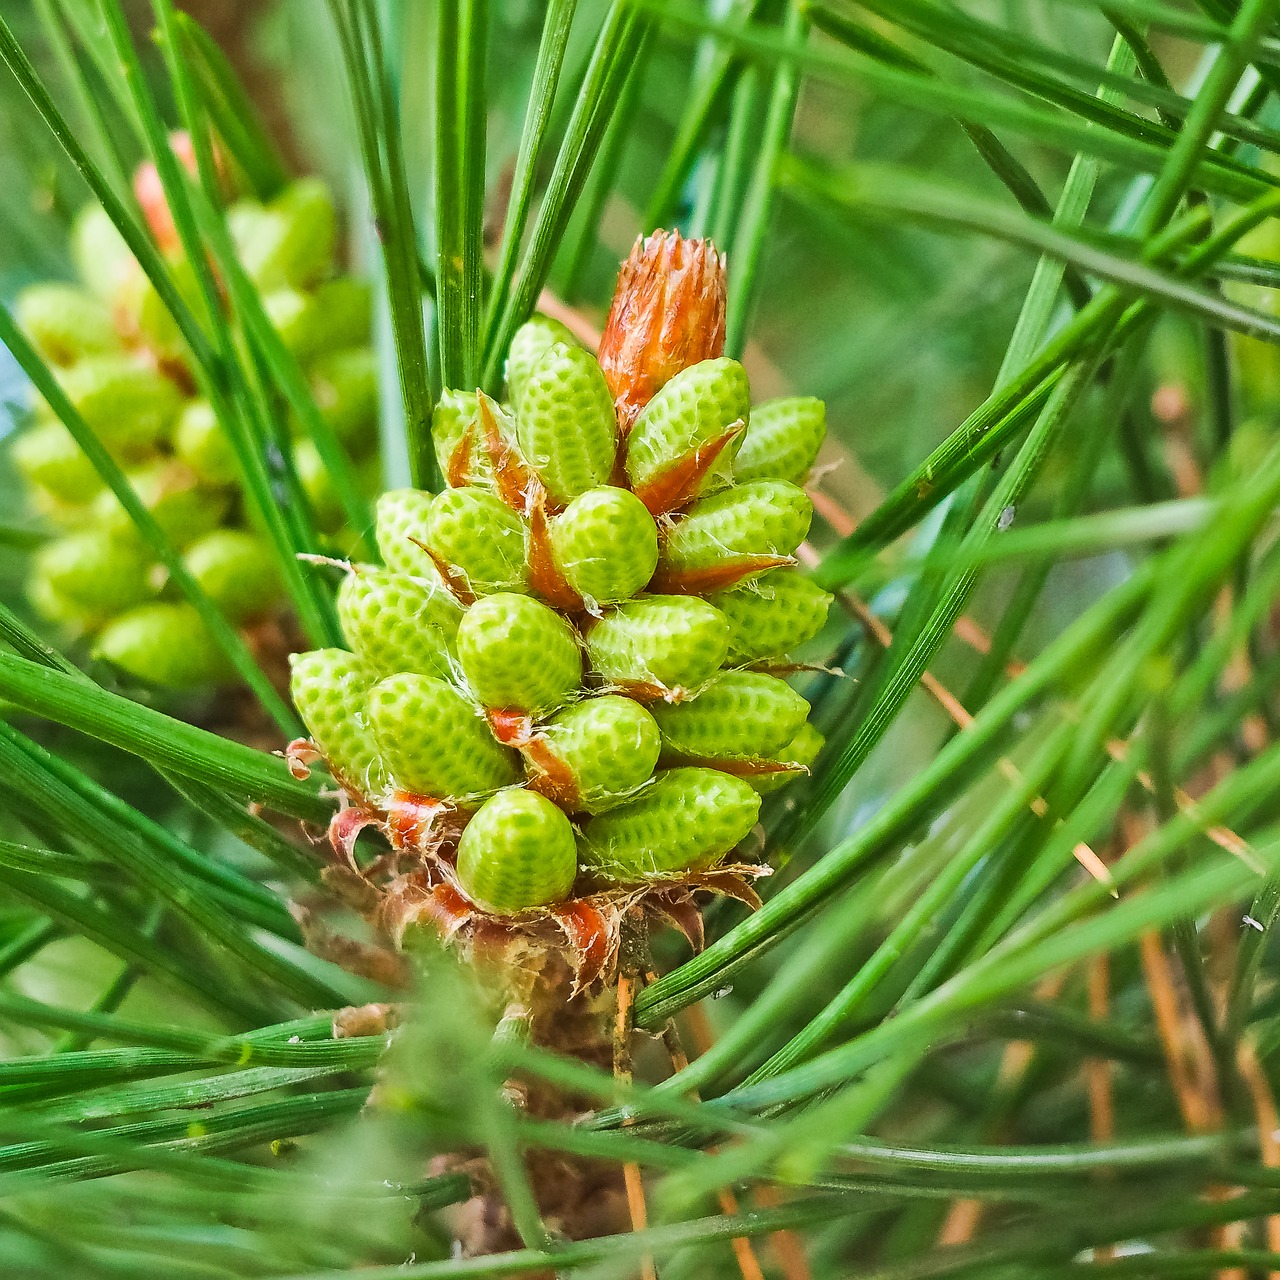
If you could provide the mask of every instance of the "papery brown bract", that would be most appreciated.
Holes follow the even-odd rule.
[[[677,232],[660,231],[639,239],[621,270],[599,350],[598,360],[614,398],[620,426],[624,435],[656,392],[683,368],[722,355],[725,341],[726,259],[709,240],[686,240]]]

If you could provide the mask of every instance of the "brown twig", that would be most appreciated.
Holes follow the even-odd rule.
[[[1274,1096],[1253,1044],[1248,1040],[1242,1040],[1237,1053],[1238,1071],[1248,1090],[1255,1113],[1261,1160],[1264,1167],[1273,1168],[1280,1167],[1280,1121]],[[1272,1214],[1265,1219],[1265,1233],[1267,1248],[1274,1253],[1280,1253],[1280,1215]],[[1280,1269],[1273,1269],[1268,1272],[1270,1280],[1280,1280]]]
[[[1151,399],[1152,414],[1163,429],[1161,435],[1166,464],[1180,498],[1192,497],[1204,492],[1203,473],[1193,447],[1193,408],[1186,387],[1178,383],[1166,383],[1156,389]]]
[[[1141,962],[1172,1089],[1186,1129],[1195,1135],[1220,1131],[1225,1117],[1211,1048],[1199,1020],[1184,1011],[1173,968],[1158,930],[1150,930],[1140,937]],[[1213,1230],[1215,1248],[1227,1249],[1235,1248],[1243,1237],[1243,1223],[1227,1223]],[[1121,814],[1121,828],[1126,847],[1131,847],[1145,836],[1145,825],[1134,813]],[[1220,1184],[1207,1188],[1207,1197],[1222,1202],[1240,1193],[1236,1189]],[[1246,1280],[1246,1272],[1235,1267],[1217,1271],[1217,1280]]]
[[[951,1247],[966,1244],[972,1240],[980,1224],[984,1205],[979,1199],[963,1198],[953,1201],[938,1233],[937,1241],[938,1247]]]
[[[1257,857],[1249,843],[1227,826],[1216,825],[1202,828],[1204,835],[1225,852],[1241,859],[1248,866],[1261,875],[1266,873],[1266,865]],[[1177,808],[1184,815],[1196,820],[1199,811],[1198,801],[1181,787],[1174,787],[1173,795]],[[1123,762],[1127,758],[1129,742],[1112,738],[1106,745],[1107,754],[1117,762]],[[1154,781],[1147,771],[1138,771],[1135,778],[1150,795],[1155,793]]]
[[[792,1230],[784,1229],[773,1232],[769,1238],[769,1246],[784,1280],[813,1280],[801,1237]],[[757,1186],[754,1193],[756,1202],[763,1207],[776,1207],[783,1203],[783,1198],[774,1185],[761,1183]]]
[[[631,1048],[632,1020],[636,980],[632,974],[621,972],[617,982],[617,1006],[614,1032],[613,1055],[613,1075],[620,1084],[631,1085],[633,1073]],[[629,1161],[622,1167],[632,1231],[643,1231],[648,1227],[647,1208],[641,1171],[637,1163]],[[643,1280],[659,1280],[652,1255],[644,1254],[640,1263]],[[630,1122],[623,1120],[624,1128]]]
[[[1214,1131],[1221,1121],[1221,1110],[1207,1095],[1197,1078],[1197,1072],[1190,1040],[1202,1033],[1182,1017],[1171,963],[1157,931],[1148,931],[1141,936],[1140,949],[1144,976],[1151,997],[1158,1035],[1164,1055],[1172,1089],[1185,1125],[1192,1134],[1202,1134]]]
[[[732,1239],[731,1244],[740,1273],[744,1280],[766,1280],[749,1240],[745,1236]],[[678,1073],[686,1068],[690,1061],[673,1018],[669,1018],[662,1028],[661,1037],[674,1071]],[[739,1210],[737,1199],[729,1187],[722,1187],[718,1194],[721,1211],[728,1215],[736,1214]],[[656,974],[646,974],[646,983],[656,980]],[[710,1034],[703,1018],[703,1029]],[[691,1096],[698,1097],[695,1091]]]
[[[1115,1138],[1115,1124],[1112,1086],[1113,1064],[1107,1057],[1090,1057],[1084,1062],[1090,1111],[1090,1137],[1094,1143],[1107,1143]],[[1101,1023],[1107,1019],[1109,1010],[1110,966],[1108,954],[1104,952],[1091,958],[1087,967],[1087,998],[1090,1017]]]
[[[1171,1081],[1186,1127],[1193,1132],[1207,1132],[1220,1128],[1223,1120],[1220,1085],[1211,1049],[1199,1021],[1182,1013],[1170,963],[1158,932],[1142,935],[1141,956]],[[1166,462],[1179,497],[1192,498],[1204,492],[1204,475],[1193,446],[1192,405],[1184,385],[1169,382],[1156,390],[1151,401],[1152,414],[1160,424]],[[1262,873],[1263,868],[1242,839],[1224,828],[1214,828],[1207,833],[1214,842]],[[1218,1248],[1235,1248],[1243,1238],[1242,1222],[1218,1227],[1213,1234]],[[1214,601],[1214,614],[1221,623],[1230,615],[1233,592],[1227,586]],[[1231,1268],[1218,1271],[1217,1280],[1247,1280],[1244,1268]],[[1179,810],[1194,813],[1194,801],[1179,788],[1174,795]],[[1226,1199],[1238,1193],[1225,1186],[1215,1186],[1208,1192],[1214,1199]],[[1108,748],[1114,759],[1124,759],[1126,744],[1109,742]],[[1261,1099],[1246,1077],[1257,1110],[1270,1099],[1268,1089]],[[1238,676],[1248,679],[1247,656],[1236,667]],[[1148,778],[1141,774],[1138,778],[1149,791],[1153,789]]]
[[[802,1240],[794,1231],[784,1229],[772,1233],[769,1238],[770,1248],[783,1274],[783,1280],[812,1280]],[[713,1046],[715,1038],[703,1005],[699,1003],[688,1007],[683,1013],[697,1056],[706,1052]],[[775,1207],[782,1199],[773,1187],[763,1183],[756,1186],[753,1194],[758,1204]],[[731,1191],[726,1188],[721,1191],[721,1205],[726,1213],[737,1213],[737,1202]],[[670,1024],[682,1065],[688,1065],[688,1058],[683,1049],[675,1023]],[[742,1266],[742,1257],[735,1243],[735,1253],[739,1258],[739,1266],[745,1278],[754,1275]],[[751,1264],[759,1270],[759,1264],[751,1253]],[[744,1244],[750,1252],[749,1241],[743,1240]]]
[[[957,1246],[969,1243],[977,1232],[984,1212],[984,1202],[975,1198],[960,1198],[953,1201],[936,1238],[939,1247]],[[997,1091],[1009,1091],[1028,1070],[1036,1054],[1034,1042],[1014,1040],[1007,1044],[1002,1054],[997,1080]],[[1037,998],[1050,1003],[1057,998],[1065,981],[1065,971],[1045,977],[1037,986]]]

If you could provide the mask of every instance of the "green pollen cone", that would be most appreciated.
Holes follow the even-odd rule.
[[[282,287],[305,288],[325,275],[332,264],[337,238],[336,216],[331,195],[323,182],[314,178],[303,178],[293,183],[264,209],[242,208],[233,226],[239,258],[249,277],[264,291]]]
[[[492,488],[492,471],[487,456],[479,445],[478,411],[474,392],[446,389],[441,394],[432,412],[432,429],[433,443],[441,475],[448,479],[451,473],[455,452],[471,428],[471,444],[468,479],[471,484],[479,484],[486,488]]]
[[[278,604],[281,594],[281,583],[274,556],[269,548],[255,535],[239,529],[217,529],[191,543],[184,556],[186,567],[201,587],[231,621],[239,623],[265,614]]]
[[[761,798],[743,780],[714,769],[680,768],[659,772],[654,783],[637,796],[614,809],[587,822],[579,848],[582,866],[610,880],[631,884],[710,868],[744,838],[755,824]]]
[[[613,394],[596,359],[559,323],[537,317],[520,328],[507,355],[509,410],[474,390],[445,390],[433,410],[433,444],[448,486],[439,495],[406,488],[377,500],[376,539],[385,567],[356,566],[338,592],[338,616],[354,655],[337,650],[295,659],[295,698],[321,749],[376,777],[383,806],[393,788],[451,803],[470,816],[458,844],[457,884],[480,910],[510,916],[563,902],[573,893],[579,865],[600,881],[630,886],[691,876],[715,867],[753,829],[763,795],[796,775],[740,772],[813,760],[823,739],[807,722],[809,703],[779,678],[740,666],[782,656],[820,631],[832,597],[778,562],[790,559],[808,532],[812,503],[797,485],[811,465],[824,429],[822,403],[802,397],[769,402],[751,419],[746,372],[731,358],[706,359],[669,379],[637,420],[627,440],[627,480],[613,486],[619,446]],[[377,417],[374,358],[354,343],[308,367],[317,403],[356,456]],[[260,210],[243,215],[246,243],[265,232],[253,223]],[[546,488],[546,541],[532,500]],[[536,471],[536,493],[516,494]]]
[[[799,765],[807,769],[811,766],[823,747],[825,739],[812,723],[805,723],[790,743],[770,758],[779,763]],[[798,773],[785,772],[774,774],[762,774],[751,776],[745,779],[759,795],[769,794],[785,786],[798,777]]]
[[[310,438],[294,441],[293,460],[300,485],[311,506],[316,526],[323,533],[334,535],[344,524],[345,512],[329,471],[314,442]]]
[[[108,617],[140,603],[156,593],[150,577],[151,562],[136,545],[103,535],[95,529],[68,535],[44,546],[33,560],[33,579],[43,579],[54,592],[81,611]]]
[[[552,346],[559,342],[573,348],[578,341],[564,323],[545,316],[536,315],[517,329],[510,346],[506,363],[506,377],[509,399],[514,408],[519,412],[526,383],[535,366]]]
[[[807,535],[812,516],[812,502],[797,486],[782,481],[756,481],[737,486],[699,501],[671,526],[664,543],[661,560],[663,570],[678,572],[706,570],[746,557],[762,555],[792,556]]]
[[[476,391],[445,390],[433,411],[433,441],[439,467],[446,480],[460,488],[470,486],[489,492],[496,492],[497,486],[494,467],[482,417],[479,411]],[[518,455],[516,424],[505,408],[490,399],[488,406],[501,441]],[[467,447],[458,453],[465,438]]]
[[[349,792],[375,799],[389,791],[394,785],[382,757],[367,710],[369,692],[374,683],[374,674],[353,654],[335,647],[292,655],[291,696],[312,740],[325,758],[331,773]]]
[[[120,351],[121,344],[108,309],[94,296],[74,286],[56,283],[45,283],[28,287],[17,298],[14,310],[18,324],[45,360],[56,366],[69,366],[84,358],[114,354]]]
[[[458,573],[476,597],[502,592],[524,591],[527,586],[526,532],[524,521],[495,495],[476,488],[446,489],[431,504],[426,533],[427,544],[440,561]]]
[[[229,438],[219,422],[211,405],[206,400],[191,400],[182,410],[174,430],[173,443],[176,456],[192,470],[202,483],[215,486],[231,484],[239,474],[237,459]]]
[[[575,836],[567,818],[554,804],[531,791],[516,789],[501,792],[487,801],[470,820],[459,842],[457,869],[459,883],[470,899],[481,908],[499,914],[512,914],[566,900],[576,877]]]
[[[333,353],[319,361],[312,369],[312,388],[317,406],[340,440],[362,456],[376,444],[378,393],[376,357],[369,348],[354,348]]]
[[[707,685],[694,698],[674,705],[655,705],[654,712],[666,749],[679,755],[707,760],[742,760],[767,759],[792,741],[806,720],[810,704],[783,681],[768,675],[742,671],[725,673]]]
[[[638,497],[626,490],[607,486],[590,490],[575,499],[550,523],[550,542],[556,563],[569,585],[589,603],[608,604],[626,600],[643,589],[652,577],[658,561],[658,535],[656,523]]]
[[[617,804],[649,779],[657,763],[661,745],[659,729],[651,712],[632,700],[611,694],[580,701],[555,715],[546,723],[528,757],[534,787],[558,798],[567,788],[577,795],[573,807],[593,814]]]
[[[450,656],[463,611],[439,579],[428,580],[370,567],[359,567],[344,580],[337,597],[337,609],[344,636],[363,662],[380,677],[402,672],[446,678],[451,672]]]
[[[708,597],[728,618],[731,629],[728,661],[742,663],[785,655],[816,635],[824,625],[833,597],[808,578],[790,569],[780,569],[768,573],[740,587],[715,593]]]
[[[517,753],[498,744],[474,705],[453,686],[435,678],[403,672],[378,682],[368,696],[369,713],[382,756],[399,786],[419,795],[464,802],[515,783],[519,776]]]
[[[104,209],[96,203],[89,203],[77,214],[71,230],[71,254],[81,281],[93,295],[110,306],[117,301],[122,287],[129,277],[142,273],[127,244]]]
[[[825,404],[815,397],[789,397],[766,402],[753,408],[749,427],[734,461],[733,472],[737,482],[771,479],[801,484],[812,467],[826,432]]]
[[[712,605],[696,597],[656,596],[628,602],[606,613],[587,633],[586,646],[591,669],[608,683],[639,684],[669,690],[694,688],[709,679],[724,662],[729,642],[729,621]]]
[[[39,616],[52,623],[69,628],[76,632],[85,633],[96,631],[106,620],[103,616],[84,609],[56,591],[43,576],[33,574],[28,580],[26,589],[28,599]]]
[[[430,556],[421,544],[426,543],[429,514],[434,495],[414,488],[386,491],[377,499],[375,517],[375,536],[378,550],[387,568],[392,572],[436,579],[438,575]]]
[[[518,414],[517,437],[522,456],[537,471],[552,499],[563,504],[608,481],[614,465],[618,432],[612,396],[596,358],[579,346],[556,343],[544,353],[524,383]]]
[[[228,495],[201,486],[195,474],[183,464],[168,460],[160,460],[127,474],[143,504],[174,543],[181,548],[217,527],[225,516],[229,503]],[[143,542],[131,518],[111,491],[105,489],[93,503],[92,510],[102,530],[111,536]]]
[[[76,505],[88,502],[104,489],[103,483],[92,463],[79,447],[70,433],[60,422],[46,421],[33,424],[18,436],[12,447],[12,456],[19,473],[32,484],[47,492],[59,502]]]
[[[102,630],[95,647],[95,653],[138,679],[149,683],[177,689],[189,689],[226,680],[232,674],[230,666],[194,608],[184,603],[153,603],[140,606],[121,615]]]
[[[227,209],[226,220],[237,258],[248,274],[253,275],[255,262],[269,247],[272,240],[279,235],[278,219],[269,213],[264,205],[256,199],[246,197],[235,202]]]
[[[320,283],[311,294],[314,303],[311,333],[312,358],[319,359],[356,348],[367,348],[370,339],[372,315],[372,293],[368,282],[349,276],[342,276]]]
[[[677,374],[655,395],[634,425],[627,442],[627,471],[634,488],[647,485],[696,448],[715,440],[737,421],[747,422],[750,415],[748,380],[741,365],[728,357],[719,357],[690,366]],[[708,493],[731,482],[733,443],[716,459],[699,492]]]
[[[574,629],[551,608],[527,596],[500,592],[477,602],[465,613],[457,633],[457,649],[460,665],[474,695],[486,708],[519,710],[537,716],[562,704],[581,685],[582,657]]]
[[[176,386],[158,372],[124,357],[104,356],[84,360],[58,375],[63,390],[90,428],[113,454],[120,458],[136,457],[153,446],[173,423],[181,406],[181,396]],[[47,416],[52,416],[47,407],[41,410]]]
[[[311,296],[299,290],[290,288],[278,288],[262,296],[263,308],[286,348],[303,364],[309,361],[315,349],[314,337],[315,305]]]
[[[151,352],[165,360],[184,365],[189,362],[190,352],[178,324],[148,277],[140,269],[123,279],[116,311],[136,331],[136,335]],[[166,262],[178,293],[197,313],[201,314],[201,289],[197,275],[186,257],[169,255]]]

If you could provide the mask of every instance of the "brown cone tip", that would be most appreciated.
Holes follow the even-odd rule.
[[[134,192],[155,241],[163,253],[170,254],[180,250],[181,244],[155,163],[149,160],[141,163],[135,171],[133,183]],[[169,135],[170,147],[187,172],[195,177],[197,170],[194,146],[187,131],[175,131]]]
[[[686,240],[677,232],[660,231],[639,239],[621,270],[599,350],[599,362],[615,401],[619,423],[624,435],[660,388],[683,368],[722,355],[725,341],[726,259],[709,240]]]
[[[181,251],[181,244],[155,163],[149,160],[141,162],[134,173],[133,186],[135,196],[154,239],[163,253],[172,254]],[[199,176],[194,144],[189,133],[183,129],[169,133],[169,147],[182,166],[193,179]],[[224,194],[230,192],[226,155],[217,140],[212,139],[212,151],[214,166]]]

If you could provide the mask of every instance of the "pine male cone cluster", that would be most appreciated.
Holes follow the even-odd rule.
[[[191,575],[231,620],[251,630],[280,610],[280,583],[272,551],[262,540],[242,491],[230,434],[195,388],[189,351],[174,321],[107,214],[95,203],[82,210],[73,227],[72,248],[78,282],[32,284],[17,298],[17,319],[80,415],[121,465],[142,501],[181,552]],[[194,608],[181,599],[125,511],[49,406],[37,396],[32,421],[13,444],[13,460],[27,487],[30,506],[55,533],[34,558],[27,591],[35,610],[70,633],[90,637],[94,652],[143,682],[173,688],[205,687],[229,677],[228,665]],[[369,341],[370,299],[366,284],[336,271],[337,222],[331,194],[316,178],[295,180],[267,204],[242,196],[230,205],[227,218],[239,260],[261,295],[267,314],[305,372],[322,415],[376,491],[377,372]],[[181,248],[153,166],[144,163],[135,176],[135,196],[182,292],[194,301],[198,292],[194,273]],[[321,531],[338,535],[344,516],[314,442],[295,433],[293,460]],[[176,134],[174,149],[190,165],[190,146]]]
[[[322,757],[346,797],[332,837],[346,855],[363,826],[380,826],[396,852],[383,921],[397,937],[420,922],[538,933],[551,920],[581,953],[579,983],[601,972],[613,955],[621,910],[641,899],[673,914],[689,932],[691,891],[706,888],[750,898],[749,869],[723,862],[754,827],[762,797],[808,767],[821,745],[805,700],[782,678],[788,653],[822,628],[831,597],[793,568],[813,512],[802,487],[825,431],[822,402],[802,396],[751,406],[743,365],[723,355],[724,270],[713,246],[661,234],[639,245],[622,276],[599,359],[557,322],[538,316],[518,330],[508,357],[506,404],[477,390],[445,392],[436,409],[433,437],[447,486],[440,492],[394,490],[378,500],[376,537],[383,565],[351,565],[336,604],[348,646],[294,655],[291,690],[311,738],[292,749],[299,769]]]

